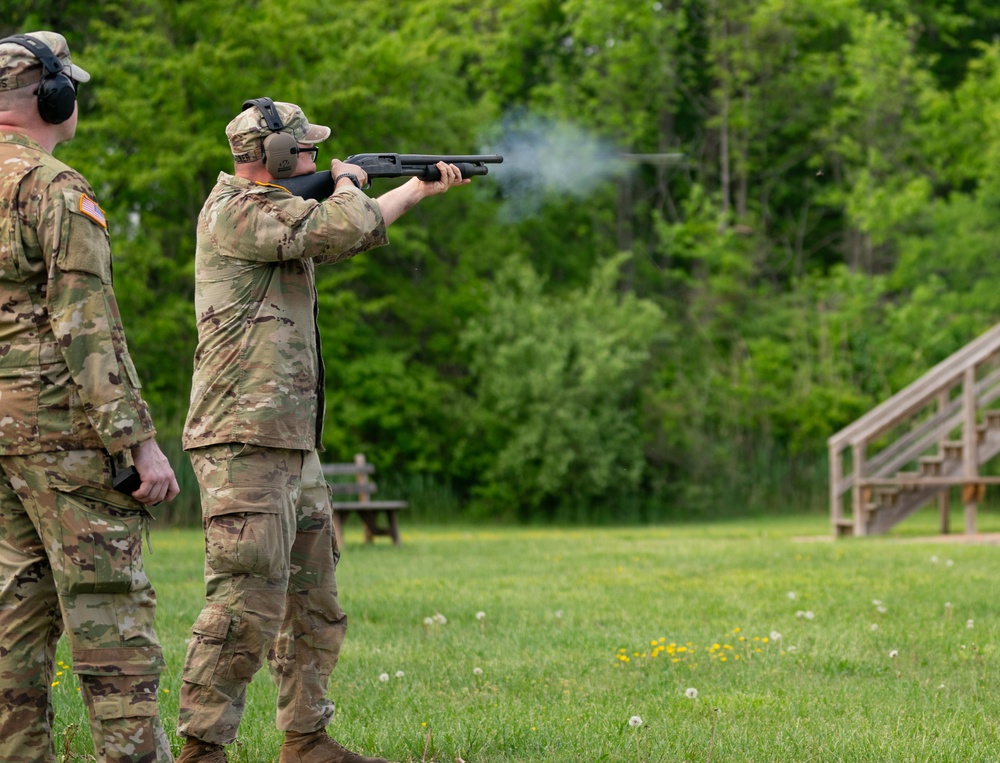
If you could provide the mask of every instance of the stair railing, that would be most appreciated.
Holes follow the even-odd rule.
[[[977,411],[1000,397],[1000,369],[993,370],[977,381],[977,369],[1000,355],[1000,323],[938,364],[927,373],[828,439],[830,462],[830,491],[832,531],[835,535],[847,527],[856,535],[867,535],[866,494],[874,484],[899,484],[904,481],[892,476],[900,467],[914,459],[959,426],[963,432],[963,463],[961,476],[933,480],[934,484],[945,486],[957,484],[965,485],[966,532],[975,532],[975,502],[985,484],[996,480],[979,476],[979,461],[977,453]],[[936,405],[938,411],[868,459],[868,445],[925,410],[930,405]],[[844,495],[851,491],[851,519],[844,517]],[[844,475],[844,453],[850,450],[851,472]],[[952,399],[951,392],[962,386],[962,395]],[[930,483],[914,478],[915,482]]]

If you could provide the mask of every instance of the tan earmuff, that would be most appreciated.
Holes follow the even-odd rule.
[[[271,98],[264,97],[245,101],[242,107],[244,111],[249,107],[253,106],[257,108],[263,116],[268,127],[273,133],[265,138],[262,145],[263,159],[267,170],[274,178],[283,178],[290,177],[294,172],[297,162],[297,146],[298,142],[293,135],[282,132],[284,126],[276,107]]]
[[[269,173],[276,178],[283,178],[291,176],[296,166],[297,160],[297,140],[291,134],[278,132],[270,135],[263,140],[263,148],[265,165]]]

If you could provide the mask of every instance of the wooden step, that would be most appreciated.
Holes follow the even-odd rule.
[[[950,459],[961,460],[963,456],[964,444],[962,441],[953,440],[951,441],[945,441],[941,443],[941,452],[945,459]]]
[[[876,490],[876,500],[875,502],[878,506],[885,507],[895,506],[901,489],[892,485],[891,487],[878,487]]]
[[[843,518],[836,520],[834,524],[837,537],[843,537],[852,536],[854,533],[854,523],[852,519],[848,518]]]
[[[900,479],[917,480],[922,476],[923,476],[919,470],[917,471],[899,471],[896,476]],[[918,490],[921,486],[915,483],[901,485],[899,486],[901,490],[906,491]]]
[[[944,456],[923,456],[918,459],[921,474],[924,476],[939,476],[941,473],[941,467],[944,460]]]
[[[984,414],[985,422],[988,427],[996,428],[1000,428],[1000,409],[985,409]]]

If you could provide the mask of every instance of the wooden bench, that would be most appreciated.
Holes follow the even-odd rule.
[[[369,478],[375,473],[375,466],[367,462],[363,454],[356,454],[353,463],[331,463],[322,465],[323,472],[334,494],[355,494],[356,501],[333,501],[332,506],[334,513],[334,524],[338,545],[342,549],[344,543],[342,523],[352,512],[357,512],[364,525],[366,543],[372,543],[375,536],[389,536],[395,545],[400,545],[400,540],[397,517],[397,511],[408,508],[408,502],[396,500],[378,501],[372,500],[372,496],[377,490],[377,484]],[[386,523],[379,525],[379,514],[384,514]],[[354,477],[354,481],[341,481],[337,477]]]

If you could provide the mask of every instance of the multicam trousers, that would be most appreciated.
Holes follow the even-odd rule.
[[[95,449],[0,457],[0,760],[9,763],[54,763],[52,689],[56,644],[65,629],[75,672],[88,710],[97,761],[101,763],[171,763],[173,759],[157,710],[157,689],[164,662],[154,629],[155,594],[143,569],[140,538],[148,515],[140,503],[111,489],[110,468],[103,453]]]
[[[223,746],[235,740],[245,704],[246,687],[266,658],[278,690],[277,728],[305,733],[326,727],[335,709],[325,693],[346,632],[347,618],[338,604],[335,570],[338,557],[329,491],[316,452],[230,444],[195,449],[189,454],[200,485],[206,546],[206,605],[195,622],[184,667],[178,733]]]

